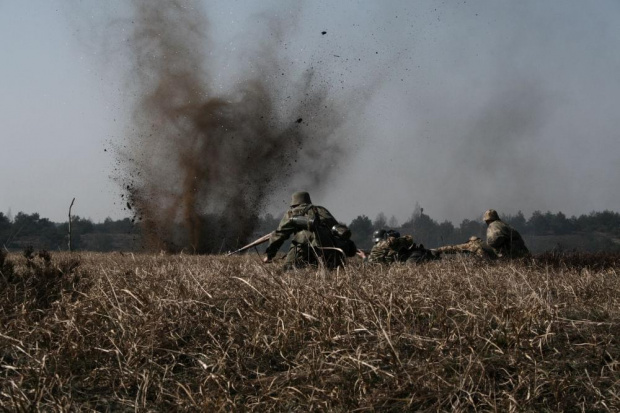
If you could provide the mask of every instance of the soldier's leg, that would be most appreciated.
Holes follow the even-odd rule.
[[[419,249],[413,251],[406,261],[407,263],[411,263],[418,264],[423,262],[436,260],[440,260],[441,258],[439,254],[434,254],[432,251],[424,249]]]
[[[305,257],[304,246],[291,244],[291,246],[285,258],[284,270],[290,270],[294,268],[303,268],[307,263]]]
[[[318,265],[318,258],[317,254],[320,253],[310,244],[304,244],[299,246],[300,251],[298,257],[298,264],[300,268],[310,265],[314,266]]]
[[[296,251],[295,247],[292,244],[287,254],[285,257],[285,261],[283,267],[284,270],[287,271],[293,269],[295,265]]]
[[[425,261],[425,256],[424,251],[420,250],[414,250],[408,257],[406,261],[407,263],[412,264],[418,264],[424,261]]]
[[[329,250],[327,251],[323,251],[323,259],[327,268],[334,269],[341,266],[345,266],[346,258],[344,254],[339,251],[335,250]]]
[[[311,249],[309,245],[305,244],[296,245],[292,244],[285,258],[285,263],[283,269],[288,270],[295,268],[303,268],[309,264],[316,263],[316,257],[314,253]]]

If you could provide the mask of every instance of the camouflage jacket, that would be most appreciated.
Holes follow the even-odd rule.
[[[339,225],[337,221],[327,209],[321,206],[317,206],[310,204],[301,204],[288,210],[284,215],[279,224],[278,228],[272,233],[266,253],[269,258],[273,258],[282,245],[289,237],[293,236],[292,243],[296,245],[310,244],[314,247],[334,247],[334,240],[331,231],[332,226]],[[292,220],[293,217],[304,216],[315,221],[316,229],[298,227]]]
[[[416,245],[410,235],[406,235],[401,237],[390,237],[375,244],[371,250],[368,257],[368,262],[381,263],[405,262],[407,259],[415,249]]]
[[[465,243],[456,245],[450,245],[441,247],[434,250],[441,253],[451,254],[458,253],[470,253],[480,258],[487,260],[492,260],[497,258],[495,251],[480,239],[472,240]]]
[[[487,244],[496,252],[499,257],[516,258],[529,255],[529,251],[526,246],[520,234],[507,224],[500,220],[496,220],[489,224],[487,230]]]

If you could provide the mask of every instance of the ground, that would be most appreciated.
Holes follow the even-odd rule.
[[[347,268],[329,272],[321,268],[283,273],[278,264],[262,264],[256,254],[229,257],[219,256],[113,253],[54,254],[9,255],[0,265],[0,406],[9,411],[36,410],[159,411],[179,410],[330,411],[375,410],[478,411],[614,411],[620,410],[620,255],[544,255],[521,261],[486,264],[460,257],[421,265],[369,266],[354,259]]]

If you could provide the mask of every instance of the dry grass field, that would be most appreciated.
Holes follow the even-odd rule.
[[[0,257],[0,409],[7,411],[428,411],[620,411],[620,255],[539,256],[528,261],[484,264],[457,258],[415,266],[369,266],[355,260],[345,269],[329,272],[319,268],[283,273],[277,265],[263,265],[255,255],[229,257],[152,254],[54,254]]]

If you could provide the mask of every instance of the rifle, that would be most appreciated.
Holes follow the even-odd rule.
[[[269,233],[248,244],[237,250],[227,253],[226,256],[229,256],[238,253],[242,252],[255,246],[262,244],[266,242],[270,239],[272,233]]]

